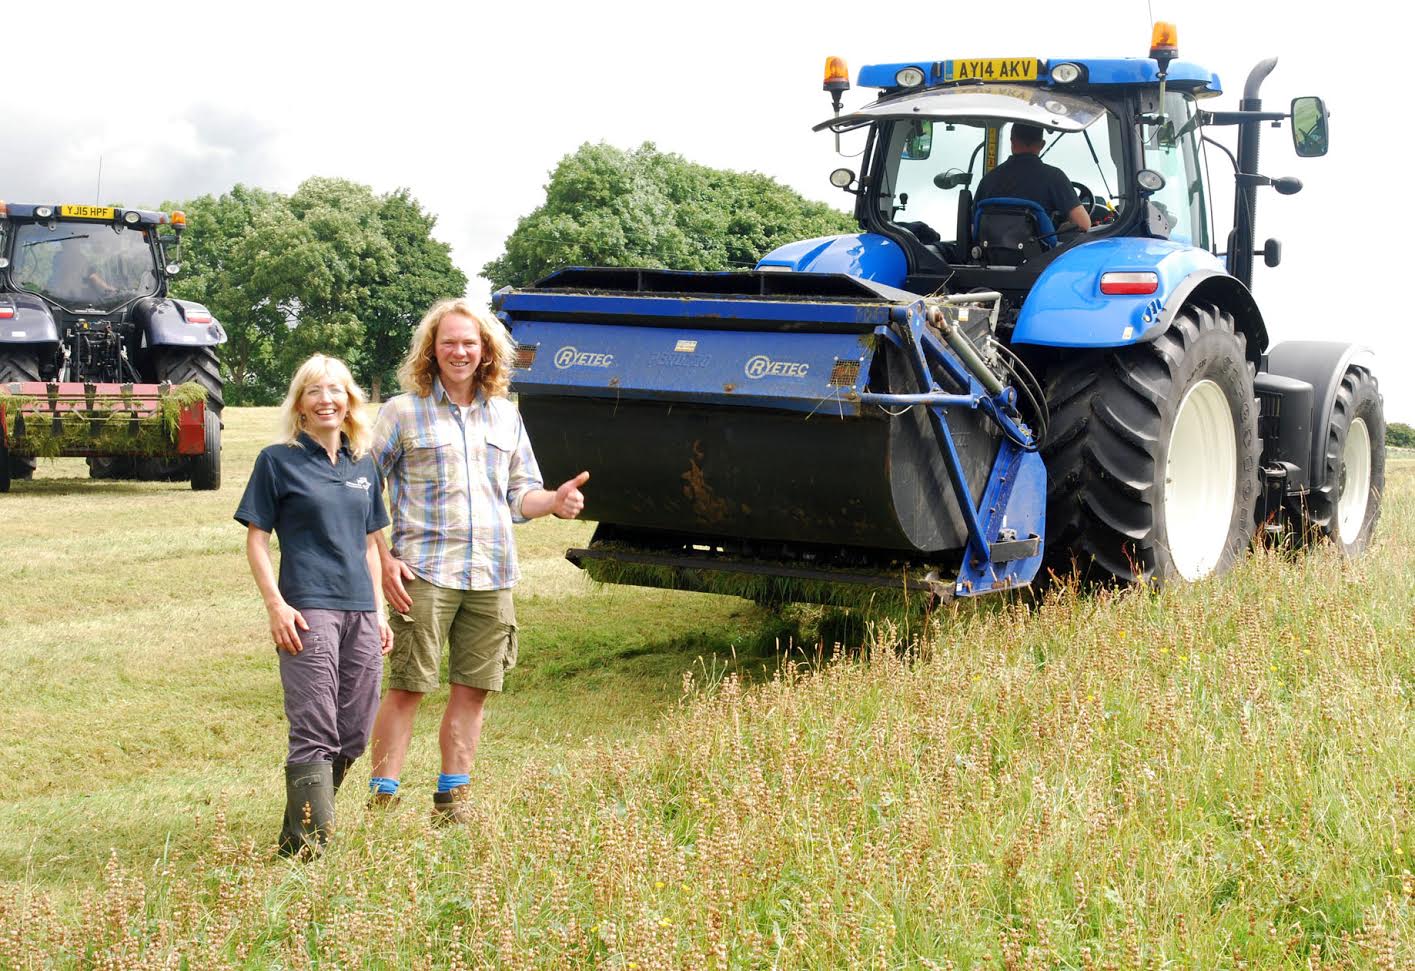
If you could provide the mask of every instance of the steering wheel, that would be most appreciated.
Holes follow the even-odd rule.
[[[1078,182],[1070,182],[1071,186],[1076,191],[1080,204],[1091,218],[1093,226],[1110,221],[1115,214],[1106,204],[1102,203],[1086,185]]]

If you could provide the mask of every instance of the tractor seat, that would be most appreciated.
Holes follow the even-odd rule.
[[[1057,244],[1057,236],[1051,217],[1041,205],[1031,200],[1008,197],[993,197],[975,201],[972,231],[975,253],[985,265],[1017,266]]]

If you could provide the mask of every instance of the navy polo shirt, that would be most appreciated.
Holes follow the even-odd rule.
[[[368,535],[389,525],[377,468],[369,453],[355,461],[344,440],[333,465],[324,447],[303,432],[295,444],[274,444],[260,451],[234,518],[242,524],[276,534],[281,550],[278,585],[281,594],[291,607],[359,611],[375,610],[374,593],[365,555]]]

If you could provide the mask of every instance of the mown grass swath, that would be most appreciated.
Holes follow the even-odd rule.
[[[41,457],[56,457],[66,450],[94,450],[104,454],[146,456],[170,454],[175,446],[180,413],[187,407],[205,401],[207,392],[199,383],[189,382],[172,387],[154,401],[137,402],[130,393],[96,394],[91,405],[86,402],[82,412],[66,408],[60,410],[57,428],[45,400],[32,395],[15,395],[0,388],[0,412],[4,417],[6,431],[17,454]],[[17,423],[22,421],[24,434],[17,436]],[[148,413],[143,417],[133,417],[139,411]]]
[[[1415,460],[1392,459],[1380,541],[1355,565],[1325,548],[1304,556],[1258,551],[1229,576],[1202,584],[1081,596],[1063,587],[1040,603],[948,607],[908,633],[877,616],[864,649],[771,650],[803,626],[729,598],[594,586],[557,559],[589,531],[565,522],[523,533],[525,666],[514,689],[494,703],[476,776],[478,818],[466,831],[433,831],[426,820],[428,780],[409,772],[410,792],[394,813],[366,814],[356,791],[341,794],[339,837],[321,860],[302,866],[274,862],[271,854],[281,727],[269,652],[219,502],[173,530],[199,533],[205,568],[235,575],[198,589],[214,623],[202,639],[174,626],[157,636],[190,690],[139,700],[161,674],[130,666],[147,648],[73,624],[34,652],[7,652],[7,680],[39,684],[50,710],[4,708],[0,749],[11,766],[12,803],[0,806],[0,966],[193,966],[613,967],[1400,968],[1415,962],[1415,616]],[[87,486],[73,483],[65,496],[17,489],[26,514],[72,514]],[[144,750],[141,738],[177,723],[192,737]],[[28,643],[39,630],[5,613],[0,636]],[[436,771],[426,722],[409,762]],[[65,758],[98,751],[107,734],[114,749],[72,774]],[[227,410],[246,459],[255,445],[241,413]],[[227,728],[220,742],[192,707],[214,708]],[[121,613],[131,597],[114,582],[99,591]],[[3,580],[22,572],[9,545],[0,549]],[[62,687],[42,683],[61,669],[72,673]],[[168,534],[147,549],[182,546]],[[165,486],[142,494],[165,503]],[[126,618],[148,632],[141,610]]]

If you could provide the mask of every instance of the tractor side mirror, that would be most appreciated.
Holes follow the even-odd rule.
[[[1282,256],[1282,245],[1280,241],[1274,238],[1269,238],[1265,243],[1262,252],[1264,258],[1264,262],[1267,267],[1272,268],[1279,266]]]
[[[910,122],[902,153],[903,158],[909,160],[925,160],[931,155],[932,129],[932,120],[916,119]]]
[[[938,189],[947,190],[968,186],[972,183],[973,176],[971,172],[964,172],[954,169],[934,176],[933,183]]]
[[[1327,112],[1321,98],[1313,96],[1293,98],[1291,105],[1291,126],[1295,152],[1300,157],[1319,157],[1327,154],[1329,147],[1329,134],[1327,120]]]

